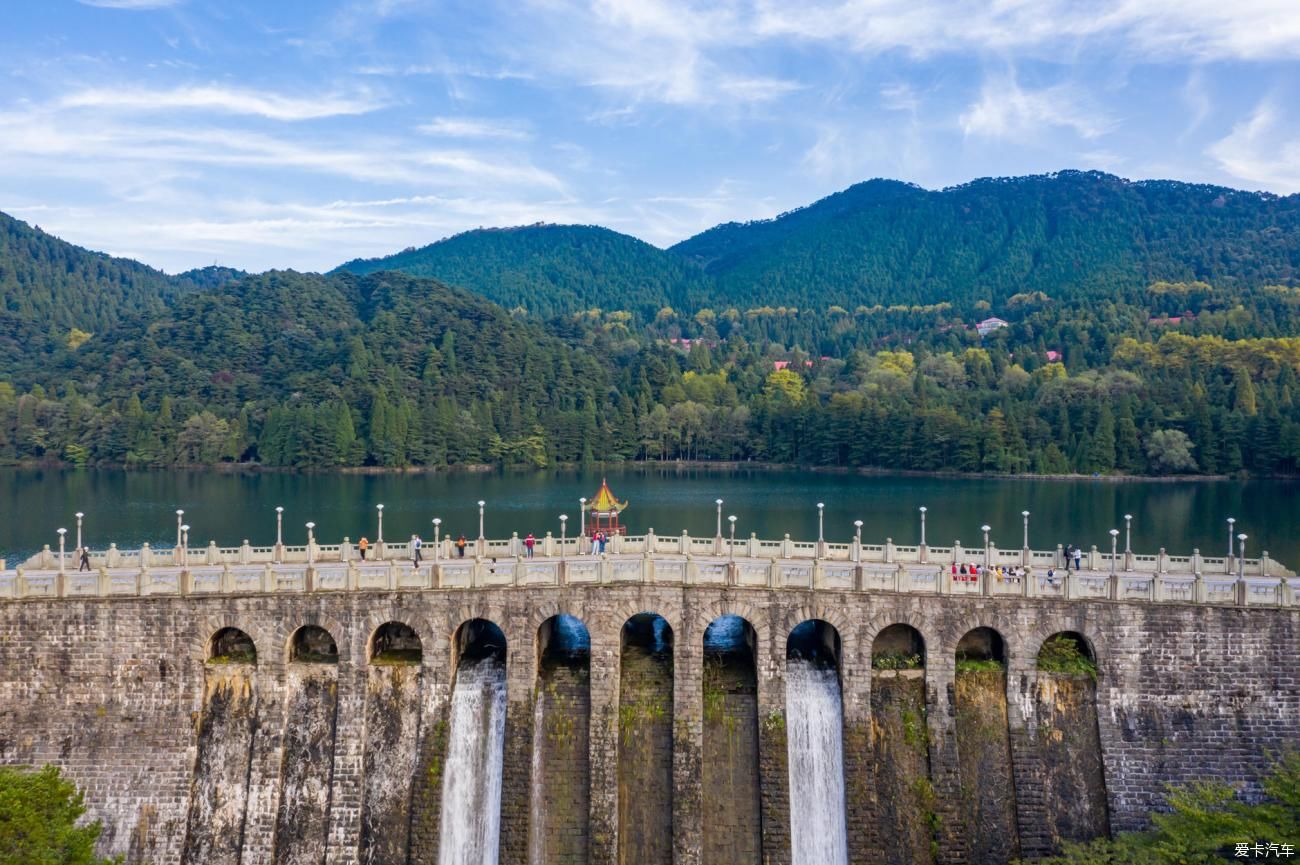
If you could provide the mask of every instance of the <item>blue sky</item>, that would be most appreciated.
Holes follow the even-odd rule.
[[[597,223],[665,246],[721,221],[768,217],[873,176],[897,178],[936,188],[979,178],[1088,167],[1135,178],[1177,178],[1287,194],[1300,191],[1300,8],[1296,0],[802,0],[717,0],[344,0],[308,3],[291,0],[9,0],[0,27],[0,209],[82,245],[140,259],[170,271],[215,263],[250,269],[326,269],[351,257],[381,255],[474,227],[542,222]]]

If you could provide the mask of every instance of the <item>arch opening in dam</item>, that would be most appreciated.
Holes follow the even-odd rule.
[[[1034,694],[1039,722],[1040,749],[1047,819],[1044,829],[1049,844],[1055,845],[1063,841],[1083,841],[1109,834],[1109,817],[1097,707],[1097,658],[1091,641],[1080,632],[1063,630],[1044,639],[1036,655],[1037,679]]]
[[[673,857],[673,806],[674,634],[667,621],[658,614],[646,612],[631,616],[621,629],[621,661],[619,678],[618,755],[618,862],[622,865],[671,865]]]
[[[537,674],[535,682],[530,802],[529,865],[585,865],[589,862],[590,792],[590,745],[589,740],[591,639],[584,622],[570,614],[559,614],[546,619],[537,630]]]
[[[841,687],[841,640],[837,628],[823,620],[805,620],[788,634],[786,649],[786,711],[792,864],[797,865],[846,865],[848,860],[843,738],[843,707]]]
[[[324,859],[327,836],[337,728],[339,655],[335,638],[322,627],[310,625],[297,629],[292,636],[283,694],[285,706],[281,762],[279,770],[281,795],[277,807],[272,853],[272,865],[312,865]]]
[[[506,679],[507,639],[498,624],[477,617],[460,625],[453,638],[455,671],[450,710],[447,759],[443,779],[439,865],[495,865],[499,856],[502,782],[506,712]]]
[[[337,664],[339,660],[339,653],[334,637],[326,630],[316,625],[305,625],[295,631],[290,640],[289,659],[291,663],[322,664]]]
[[[191,777],[185,836],[180,857],[183,865],[239,865],[244,838],[254,737],[257,726],[256,651],[252,639],[241,629],[226,627],[211,635],[208,662],[204,667],[204,688],[198,726],[196,755]]]
[[[207,659],[208,663],[228,664],[232,663],[255,664],[257,660],[257,653],[254,641],[242,630],[232,627],[225,627],[214,633],[210,639]]]
[[[410,624],[390,620],[378,626],[369,636],[366,647],[363,772],[359,860],[368,865],[405,865],[411,853],[411,812],[420,734],[423,722],[423,640]]]
[[[1020,850],[1007,697],[1007,646],[1000,632],[990,627],[981,626],[971,629],[957,642],[952,700],[957,747],[964,834],[968,844],[968,858],[972,865],[1003,865],[1020,858]]]
[[[871,652],[871,683],[870,766],[874,778],[870,789],[878,861],[906,865],[932,865],[936,857],[937,802],[930,775],[930,744],[926,686],[927,648],[920,631],[907,623],[894,623],[880,630],[873,640]]]
[[[703,734],[702,785],[713,804],[703,812],[702,865],[758,865],[762,860],[762,833],[759,749],[757,664],[757,636],[752,625],[739,615],[727,614],[708,624],[703,636]]]
[[[402,665],[420,665],[423,660],[423,643],[414,629],[405,623],[394,621],[389,621],[379,626],[372,635],[369,642],[368,658],[371,664]]]

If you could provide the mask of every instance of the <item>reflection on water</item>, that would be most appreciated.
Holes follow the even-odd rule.
[[[709,538],[716,532],[716,498],[724,499],[724,515],[737,515],[737,536],[816,538],[818,501],[826,503],[825,530],[827,541],[850,541],[855,520],[862,519],[864,541],[915,544],[920,536],[918,506],[927,505],[927,541],[946,547],[956,539],[973,548],[982,543],[981,524],[989,523],[994,544],[1018,549],[1022,542],[1022,511],[1030,510],[1030,542],[1037,549],[1067,544],[1108,549],[1110,528],[1124,529],[1123,514],[1133,515],[1133,549],[1153,554],[1161,546],[1178,555],[1199,547],[1204,555],[1224,555],[1229,515],[1249,537],[1248,555],[1266,549],[1285,564],[1300,565],[1300,537],[1289,530],[1300,516],[1300,481],[1130,482],[909,477],[800,472],[677,470],[633,467],[606,471],[613,491],[631,504],[622,517],[634,534],[652,527],[662,536],[689,531]],[[307,521],[314,521],[320,543],[377,538],[376,504],[384,504],[384,538],[390,541],[433,537],[432,518],[441,517],[443,536],[478,536],[478,499],[486,500],[486,534],[491,537],[560,534],[560,514],[568,514],[570,530],[578,524],[580,496],[591,497],[601,481],[602,471],[511,472],[380,475],[0,469],[0,557],[16,558],[49,543],[57,549],[57,527],[69,528],[69,548],[75,543],[75,511],[85,511],[85,541],[98,548],[113,540],[126,549],[147,542],[170,547],[175,541],[176,509],[184,509],[192,547],[214,540],[223,545],[275,543],[277,505],[284,506],[284,543],[305,544]]]

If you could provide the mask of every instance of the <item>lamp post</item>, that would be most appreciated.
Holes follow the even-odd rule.
[[[728,520],[730,524],[730,533],[729,560],[734,561],[734,548],[735,530],[737,518],[735,515],[729,515]]]
[[[1117,547],[1118,529],[1113,529],[1108,531],[1112,539],[1112,552],[1110,564],[1110,574],[1113,578],[1116,573],[1115,561],[1117,556]]]
[[[478,545],[479,555],[486,555],[485,528],[484,513],[485,515],[485,501],[480,499],[477,503],[479,511],[479,522]]]
[[[276,547],[282,546],[282,523],[284,510],[283,506],[278,506],[275,508],[276,512]]]
[[[181,550],[181,562],[183,567],[188,568],[188,534],[190,527],[187,523],[181,526],[182,535]]]
[[[560,556],[563,560],[565,550],[565,546],[567,538],[567,514],[561,514],[559,518],[561,526],[561,535]]]
[[[719,498],[715,500],[717,517],[716,518],[716,537],[720,540],[722,536],[721,532],[722,526],[722,511],[723,499]]]
[[[863,520],[854,520],[855,533],[854,561],[861,561],[861,533],[863,524]]]
[[[432,523],[434,527],[435,540],[434,553],[434,559],[435,563],[438,561],[440,548],[440,527],[442,522],[440,518],[433,518]]]
[[[1023,525],[1023,549],[1029,549],[1029,522],[1030,512],[1027,510],[1022,511]]]
[[[76,548],[79,552],[83,548],[82,529],[84,513],[80,512],[75,513],[76,521],[76,537],[77,543]]]
[[[981,527],[984,539],[985,565],[986,571],[991,565],[991,557],[989,539],[989,534],[992,528],[986,524]]]
[[[929,509],[925,506],[919,507],[920,519],[920,547],[926,547],[926,515]]]
[[[586,521],[585,517],[587,499],[584,497],[580,497],[580,524],[579,547],[585,536]]]
[[[65,537],[68,529],[60,527],[57,531],[59,538],[59,571],[60,575],[65,574]]]
[[[1125,533],[1126,542],[1125,543],[1125,570],[1130,571],[1132,567],[1131,532],[1132,514],[1125,514],[1124,518],[1126,526]]]
[[[308,562],[309,566],[313,564],[314,558],[314,529],[316,524],[312,521],[309,521],[305,524],[308,532],[307,541],[307,546]]]
[[[382,533],[384,504],[376,504],[377,516],[377,536],[376,543],[381,546],[381,550],[382,552],[383,537]]]
[[[1232,573],[1232,560],[1234,548],[1233,539],[1234,532],[1235,518],[1229,517],[1226,521],[1228,525],[1228,547],[1227,558],[1224,560],[1228,575]]]
[[[1239,542],[1238,567],[1238,581],[1242,580],[1244,576],[1245,544],[1248,535],[1241,533],[1236,536]]]
[[[176,521],[177,525],[177,537],[176,546],[179,548],[182,544],[182,527],[184,510],[178,509],[175,511],[177,519]]]

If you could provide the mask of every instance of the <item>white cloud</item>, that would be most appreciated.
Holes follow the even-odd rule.
[[[285,175],[314,174],[367,182],[429,186],[466,186],[486,183],[558,189],[563,185],[555,175],[519,157],[507,159],[456,149],[431,149],[387,137],[307,138],[270,135],[235,128],[156,125],[142,123],[122,124],[66,111],[0,114],[0,124],[8,133],[0,138],[0,156],[38,161],[53,178],[77,168],[68,161],[84,160],[109,169],[148,165],[158,171],[177,166],[218,166],[272,169]]]
[[[460,117],[439,117],[417,127],[418,131],[428,135],[458,138],[495,139],[518,141],[529,140],[534,136],[518,123],[480,118]]]
[[[1073,0],[1042,0],[989,3],[982,0],[811,0],[796,5],[776,0],[755,0],[754,32],[767,37],[786,37],[843,43],[858,51],[876,53],[897,50],[921,57],[947,53],[1020,50],[1054,54],[1064,42],[1114,48],[1099,37],[1107,37],[1141,53],[1140,59],[1169,60],[1260,59],[1300,57],[1300,16],[1294,0],[1241,0],[1230,4],[1215,0],[1100,0],[1084,4]]]
[[[156,90],[137,88],[91,88],[69,94],[60,101],[61,106],[72,108],[106,108],[121,111],[164,111],[187,110],[258,116],[281,121],[298,121],[368,113],[382,107],[382,103],[369,96],[314,95],[309,97],[292,97],[275,93],[211,85]]]
[[[1038,90],[1023,89],[1012,74],[985,79],[979,99],[960,116],[959,122],[965,135],[1004,139],[1018,139],[1031,138],[1050,128],[1067,128],[1086,139],[1095,139],[1111,130],[1116,123],[1069,85],[1058,85]]]
[[[1289,128],[1281,121],[1291,113],[1280,111],[1273,100],[1264,100],[1255,108],[1247,119],[1235,125],[1230,133],[1210,146],[1207,152],[1226,173],[1239,180],[1260,184],[1274,191],[1288,193],[1300,192],[1300,137],[1294,127]]]
[[[164,8],[178,5],[185,0],[76,0],[81,4],[94,7],[114,9],[135,10],[142,10]]]
[[[920,98],[911,85],[905,82],[895,82],[880,88],[881,104],[887,109],[893,111],[901,111],[913,114],[917,112],[920,106]]]
[[[803,88],[801,83],[762,72],[740,49],[760,40],[749,25],[747,2],[728,0],[717,2],[687,2],[683,0],[530,0],[524,8],[530,12],[515,22],[517,36],[504,51],[524,53],[529,64],[552,71],[588,87],[613,91],[631,102],[704,107],[765,103]],[[566,46],[563,51],[552,50],[557,43]]]

